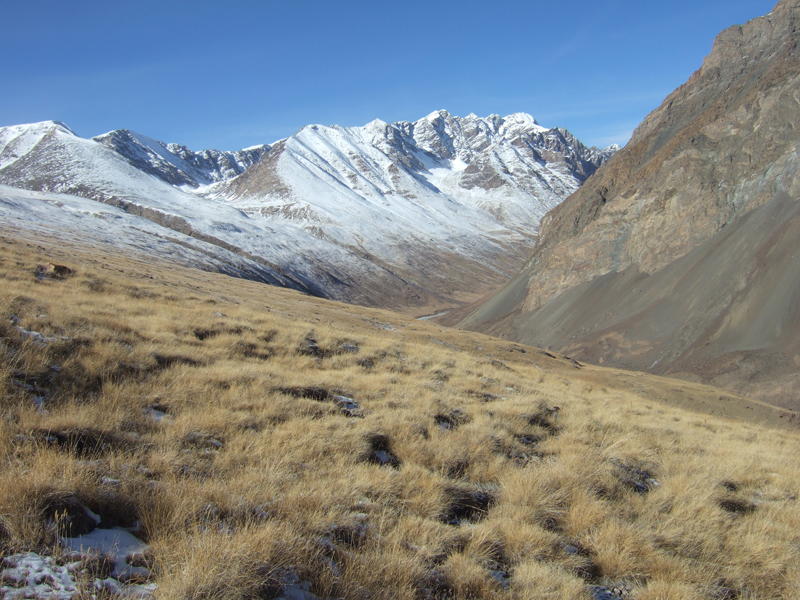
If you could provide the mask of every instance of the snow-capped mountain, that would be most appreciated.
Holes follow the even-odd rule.
[[[368,207],[386,213],[386,204],[410,204],[420,208],[432,220],[443,214],[429,210],[440,203],[478,221],[480,229],[506,228],[530,235],[545,212],[571,193],[615,151],[616,147],[600,150],[585,147],[566,130],[542,128],[529,114],[515,114],[504,118],[494,115],[484,119],[471,115],[460,119],[440,110],[416,122],[398,122],[391,125],[378,120],[357,128],[309,126],[274,147],[268,158],[246,174],[215,190],[219,197],[229,198],[247,210],[258,209],[260,203],[267,203],[270,214],[316,214],[324,221],[333,205],[339,211],[353,202],[359,213]]]
[[[418,121],[389,124],[376,120],[361,128],[310,125],[283,141],[236,152],[205,151],[196,153],[178,144],[166,144],[128,130],[118,130],[90,139],[79,138],[64,123],[49,122],[0,128],[0,184],[51,194],[14,197],[12,188],[3,188],[0,211],[9,221],[31,222],[21,213],[34,202],[46,202],[51,211],[36,210],[38,222],[52,215],[54,228],[83,228],[76,215],[86,213],[84,201],[66,197],[56,203],[52,193],[79,196],[117,208],[98,206],[106,221],[120,227],[119,236],[133,235],[140,250],[166,252],[163,242],[148,247],[141,234],[153,235],[153,223],[167,237],[184,236],[174,243],[195,248],[192,255],[208,269],[229,263],[233,272],[336,299],[390,307],[424,306],[469,300],[504,281],[529,255],[541,216],[577,188],[616,150],[587,148],[565,130],[544,128],[528,115],[459,118],[441,110]],[[145,228],[133,224],[142,218],[151,223]]]

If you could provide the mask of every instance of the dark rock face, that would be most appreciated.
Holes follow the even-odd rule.
[[[703,66],[640,125],[627,145],[587,180],[583,187],[543,218],[538,246],[523,272],[463,321],[462,325],[546,347],[558,348],[579,359],[696,379],[765,398],[785,406],[800,406],[800,382],[793,373],[800,364],[800,348],[794,341],[800,322],[795,291],[800,287],[800,273],[791,258],[795,252],[800,186],[796,124],[800,122],[800,0],[783,0],[767,15],[721,32]]]

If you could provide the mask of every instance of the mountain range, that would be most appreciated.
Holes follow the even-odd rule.
[[[298,290],[321,297],[392,308],[453,306],[474,299],[499,285],[521,267],[533,247],[541,217],[576,189],[618,149],[589,149],[564,129],[542,127],[528,114],[460,118],[441,110],[415,122],[387,123],[377,120],[362,127],[308,126],[284,140],[235,152],[193,151],[176,144],[167,144],[128,130],[118,130],[90,139],[80,138],[64,124],[56,121],[0,128],[0,212],[5,220],[51,231],[70,231],[89,239],[110,238],[152,255]]]

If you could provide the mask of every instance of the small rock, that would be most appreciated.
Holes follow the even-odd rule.
[[[507,571],[497,570],[493,570],[489,573],[495,581],[500,584],[501,587],[505,588],[509,587],[511,575]]]
[[[48,263],[47,265],[39,265],[36,269],[36,277],[41,280],[46,278],[48,279],[63,280],[73,275],[75,271],[66,266],[52,263]]]
[[[185,436],[184,443],[198,448],[213,451],[219,450],[222,446],[222,442],[216,439],[209,434],[204,432],[191,432]]]
[[[383,450],[379,450],[375,452],[375,455],[382,466],[389,465],[393,463],[393,458],[387,451]]]
[[[361,417],[362,416],[360,405],[354,400],[346,396],[339,395],[331,395],[332,400],[336,402],[337,405],[346,416],[355,417]]]
[[[594,585],[589,587],[589,591],[592,596],[593,600],[622,600],[622,596],[619,596],[613,593],[611,589],[603,586],[598,586]]]

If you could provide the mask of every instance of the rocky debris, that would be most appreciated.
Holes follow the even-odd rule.
[[[458,351],[458,348],[454,344],[447,342],[428,336],[428,339],[432,342],[437,344],[443,346],[449,350]]]
[[[382,467],[388,467],[398,469],[401,465],[400,459],[394,455],[392,451],[390,438],[384,434],[374,433],[367,436],[366,441],[368,448],[363,455],[363,460],[369,463],[376,464]]]
[[[326,352],[320,348],[316,340],[307,336],[303,341],[298,348],[298,353],[302,355],[315,356],[319,358],[323,358],[326,356]]]
[[[359,418],[364,416],[360,404],[351,397],[340,390],[334,390],[330,391],[323,387],[319,386],[311,386],[301,387],[278,387],[273,389],[273,391],[291,396],[297,398],[304,398],[314,400],[320,402],[332,402],[339,408],[340,412],[346,416]]]
[[[159,402],[155,402],[144,408],[143,413],[151,419],[157,422],[162,422],[166,420],[172,420],[173,418],[167,406]]]
[[[45,408],[45,402],[51,390],[38,388],[39,385],[26,383],[17,379],[12,379],[12,385],[13,385],[22,389],[30,395],[38,413],[43,414],[47,412]]]
[[[330,348],[322,348],[314,337],[308,336],[299,345],[297,351],[299,355],[313,356],[322,359],[349,353],[354,354],[360,352],[360,346],[356,343],[350,340],[339,340]]]
[[[216,453],[222,448],[223,443],[207,432],[195,431],[185,435],[183,439],[183,444],[188,447],[198,449],[207,453]]]
[[[332,598],[323,598],[314,594],[310,590],[312,586],[311,582],[300,578],[293,567],[289,567],[279,576],[282,583],[278,595],[274,597],[274,600],[340,600]]]
[[[354,342],[345,341],[341,341],[337,344],[337,348],[343,353],[352,353],[354,354],[359,352],[360,348],[358,344]]]
[[[370,525],[366,522],[367,516],[365,513],[356,513],[352,515],[353,522],[345,525],[332,525],[325,533],[320,541],[321,546],[329,551],[334,551],[341,546],[354,549],[363,546],[370,536]]]
[[[517,441],[524,445],[535,445],[543,441],[544,437],[528,434],[521,434],[514,437],[518,440]]]
[[[24,337],[32,341],[36,345],[41,346],[45,346],[52,343],[60,341],[68,341],[70,338],[66,336],[50,337],[45,336],[39,332],[26,330],[20,326],[15,326],[15,330],[21,334]]]
[[[363,415],[360,405],[356,401],[349,397],[340,395],[332,394],[331,398],[339,408],[344,415],[351,417],[362,417]]]
[[[425,600],[437,600],[441,598],[446,598],[451,597],[452,591],[445,574],[440,569],[432,569],[427,574],[423,582],[421,591]]]
[[[490,569],[489,572],[492,579],[504,589],[510,587],[511,574],[508,570],[500,569]]]
[[[626,585],[607,586],[595,585],[588,586],[588,592],[592,595],[593,600],[627,600],[631,598],[632,588]]]
[[[659,486],[658,482],[649,471],[634,466],[617,460],[612,460],[620,472],[620,481],[626,487],[639,494],[645,494]]]
[[[36,275],[39,280],[48,279],[59,280],[63,280],[74,275],[74,270],[66,266],[52,263],[47,263],[47,265],[38,265],[36,269]]]

